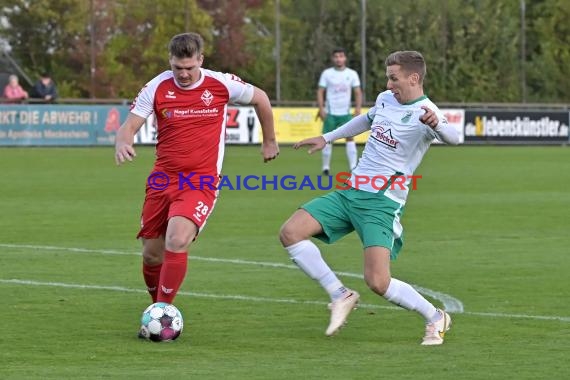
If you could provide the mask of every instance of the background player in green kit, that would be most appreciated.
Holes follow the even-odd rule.
[[[346,66],[347,59],[345,50],[340,47],[332,51],[332,57],[333,66],[324,70],[321,74],[318,84],[317,97],[317,101],[319,108],[319,116],[323,121],[323,133],[331,132],[348,121],[354,116],[360,115],[362,102],[362,95],[359,76],[356,72]],[[350,170],[354,169],[357,163],[357,151],[356,144],[351,136],[346,138],[346,152]],[[322,151],[322,171],[324,175],[330,175],[330,164],[332,153],[332,145],[327,145]],[[351,96],[354,91],[355,102],[354,115],[350,114],[351,100]]]
[[[449,144],[458,144],[459,136],[455,129],[449,125],[440,110],[424,95],[423,81],[427,71],[423,55],[414,51],[398,51],[389,55],[385,61],[388,90],[379,94],[374,105],[367,114],[358,116],[334,131],[298,142],[295,148],[307,145],[310,153],[323,149],[335,140],[357,135],[367,130],[371,132],[358,165],[353,171],[346,190],[337,190],[302,205],[283,226],[280,232],[280,240],[294,261],[307,275],[316,280],[328,292],[331,299],[331,319],[325,334],[331,336],[339,330],[358,301],[359,295],[355,290],[346,289],[323,259],[317,246],[308,239],[315,237],[327,243],[332,243],[353,231],[357,231],[364,249],[364,278],[370,289],[387,300],[406,309],[415,311],[424,317],[426,324],[422,345],[438,345],[443,343],[444,334],[451,327],[451,319],[445,311],[438,309],[408,284],[390,276],[390,260],[396,257],[403,244],[403,230],[400,219],[408,194],[410,179],[434,138]],[[383,186],[384,182],[374,183],[374,177],[390,178],[394,176],[406,176],[405,186]]]

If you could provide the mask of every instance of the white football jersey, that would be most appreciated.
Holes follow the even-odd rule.
[[[353,88],[361,86],[358,74],[353,70],[349,68],[345,68],[342,70],[338,70],[332,67],[323,71],[319,80],[318,86],[326,89],[325,96],[325,104],[327,113],[331,115],[346,115],[350,114],[351,98]]]
[[[425,106],[435,112],[440,123],[448,123],[439,108],[424,95],[412,103],[400,104],[393,95],[392,91],[386,91],[379,94],[375,104],[368,112],[367,116],[371,124],[371,132],[361,158],[350,179],[353,187],[356,182],[356,176],[367,177],[371,179],[377,176],[384,176],[373,183],[361,184],[357,187],[364,191],[377,193],[384,184],[383,178],[389,179],[394,175],[401,175],[406,176],[405,189],[401,189],[400,185],[387,186],[385,193],[388,197],[402,204],[406,201],[411,179],[407,177],[413,175],[432,142],[437,136],[433,129],[422,123],[419,119],[426,111],[420,107]],[[361,178],[360,183],[364,182]]]

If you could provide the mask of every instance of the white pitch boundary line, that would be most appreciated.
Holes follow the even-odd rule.
[[[140,255],[140,253],[131,253],[122,251],[112,250],[87,249],[83,248],[63,247],[52,246],[32,245],[7,244],[0,244],[0,247],[11,248],[23,248],[39,250],[61,251],[65,251],[77,253],[95,253],[115,255]],[[447,294],[416,285],[411,284],[417,291],[425,295],[433,298],[441,302],[445,310],[452,313],[460,313],[464,312],[464,307],[461,301]],[[238,259],[228,259],[205,257],[190,255],[188,259],[199,261],[227,263],[242,265],[250,265],[271,267],[275,268],[298,269],[295,265],[270,262],[253,261]],[[338,275],[348,277],[363,279],[363,275],[349,272],[336,272]]]
[[[136,289],[119,286],[109,286],[82,284],[78,284],[55,282],[47,282],[31,280],[17,279],[0,279],[0,283],[7,284],[38,286],[57,287],[77,289],[104,290],[111,291],[138,293],[147,293],[147,291],[142,289]],[[179,291],[177,295],[189,296],[201,298],[248,301],[252,302],[273,303],[303,304],[326,305],[328,304],[322,301],[286,299],[247,296],[243,295],[225,295],[206,293],[191,292],[185,291]],[[359,303],[359,307],[365,308],[399,310],[404,310],[394,306],[386,306],[370,304],[363,304]]]
[[[76,284],[56,282],[45,282],[32,280],[14,279],[0,279],[0,284],[17,285],[42,286],[47,287],[59,287],[64,288],[98,290],[137,293],[147,293],[147,291],[142,289],[136,289],[119,286],[109,286],[82,284]],[[179,291],[178,295],[212,299],[234,300],[265,303],[307,304],[316,305],[326,305],[326,302],[320,301],[271,298],[263,297],[256,297],[240,295],[225,295],[206,293]],[[478,316],[500,318],[511,318],[553,321],[570,322],[570,317],[550,316],[543,316],[519,314],[490,313],[482,312],[471,312],[467,311],[462,314]],[[401,308],[392,306],[385,306],[373,304],[359,304],[359,307],[367,309],[405,310]]]
[[[570,322],[570,317],[556,316],[548,316],[486,312],[474,312],[464,311],[463,305],[460,301],[449,295],[419,286],[413,285],[420,293],[427,295],[442,302],[446,310],[453,313],[462,313],[470,315],[489,317],[514,318]],[[33,245],[7,244],[0,243],[0,247],[11,248],[22,248],[57,251],[65,251],[77,253],[96,253],[116,255],[140,255],[140,253],[132,253],[121,251],[65,247]],[[244,300],[262,302],[298,303],[311,304],[327,304],[319,301],[299,301],[291,299],[280,299],[253,297],[239,295],[235,296],[229,295],[221,295],[186,292],[179,292],[178,294],[190,295],[197,297]],[[298,268],[294,265],[267,262],[249,261],[238,259],[226,259],[191,256],[191,259],[202,261],[228,263],[244,265],[253,265],[292,269]],[[130,291],[133,292],[147,292],[143,290],[130,289],[121,287],[99,287],[95,285],[83,285],[63,284],[60,286],[81,288]],[[395,309],[400,310],[400,308],[388,306],[360,304],[363,307],[385,309]],[[363,275],[347,272],[335,272],[340,275],[351,277],[363,278]],[[25,281],[21,284],[28,284],[33,285],[37,282],[26,280],[0,280],[1,284],[10,281]]]

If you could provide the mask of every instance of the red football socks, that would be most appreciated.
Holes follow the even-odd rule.
[[[157,293],[159,282],[162,264],[154,265],[148,265],[143,262],[142,268],[144,280],[146,284],[149,293],[152,299],[153,303],[157,303]]]
[[[157,302],[161,302],[172,303],[179,289],[183,282],[187,270],[188,252],[177,253],[165,250],[164,259],[160,273],[160,279],[158,289]]]

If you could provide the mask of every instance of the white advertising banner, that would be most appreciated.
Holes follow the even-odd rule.
[[[226,144],[239,144],[260,143],[260,124],[253,107],[239,107],[229,106],[227,110],[226,139]],[[135,144],[155,144],[157,141],[157,132],[154,115],[151,115],[135,137]]]
[[[226,139],[226,144],[256,144],[261,142],[261,129],[259,121],[253,107],[247,106],[229,106],[227,110]],[[278,141],[284,143],[292,143],[310,137],[321,132],[322,122],[314,120],[314,109],[310,108],[306,110],[300,108],[298,112],[305,111],[310,117],[310,129],[303,124],[304,128],[298,128],[296,124],[290,120],[283,120],[284,113],[291,112],[290,108],[273,108]],[[154,115],[151,115],[135,137],[135,144],[156,144],[157,134]],[[460,143],[464,142],[465,109],[442,109],[450,125],[454,127],[460,135]],[[357,142],[364,143],[367,138],[367,133],[357,137]],[[437,140],[433,143],[440,143]]]

